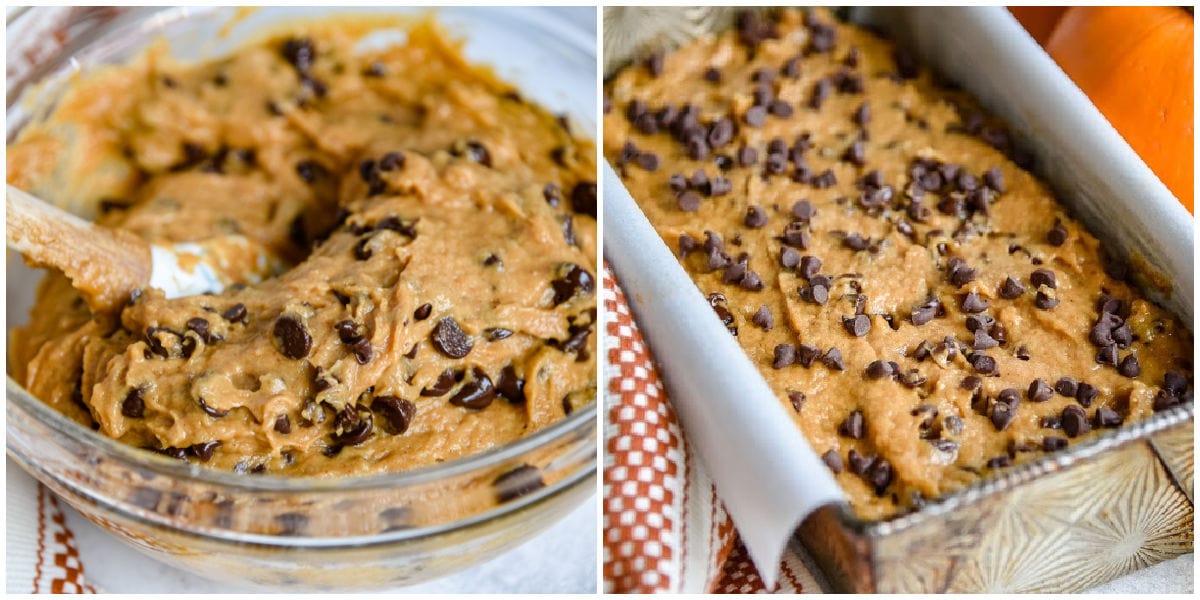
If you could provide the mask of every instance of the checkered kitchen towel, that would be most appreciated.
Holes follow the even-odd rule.
[[[605,361],[604,566],[605,593],[690,592],[749,593],[767,590],[742,546],[704,468],[690,452],[649,351],[632,316],[627,300],[606,264],[603,274],[602,297],[606,317]],[[790,549],[785,554],[776,593],[821,592],[799,557]]]
[[[54,494],[23,471],[11,461],[6,460],[6,592],[10,594],[47,593],[95,593],[95,589],[87,583],[75,538],[68,526],[62,503]]]

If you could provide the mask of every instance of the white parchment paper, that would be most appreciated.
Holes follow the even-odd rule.
[[[705,298],[642,213],[612,168],[604,161],[603,186],[605,256],[613,266],[649,346],[663,374],[664,382],[688,441],[704,463],[727,510],[768,589],[774,588],[783,551],[797,525],[816,508],[831,502],[844,501],[846,497],[819,456],[814,452],[749,358],[714,313]]]

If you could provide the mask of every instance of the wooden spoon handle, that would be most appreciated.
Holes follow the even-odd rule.
[[[66,275],[94,312],[118,311],[128,300],[132,291],[146,286],[150,279],[151,255],[148,243],[130,233],[97,226],[8,184],[6,202],[6,245],[22,254],[30,265],[58,269]]]

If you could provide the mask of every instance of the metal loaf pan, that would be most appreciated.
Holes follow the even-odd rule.
[[[1194,549],[1194,403],[1188,402],[1012,469],[931,502],[918,510],[883,521],[861,521],[845,506],[824,506],[805,521],[796,536],[823,572],[831,591],[894,593],[965,592],[1076,592]],[[939,73],[975,95],[986,108],[1006,121],[1020,146],[1034,155],[1036,172],[1112,252],[1128,261],[1143,292],[1176,313],[1190,329],[1194,316],[1193,219],[1075,85],[1003,7],[880,8],[847,9],[849,19],[884,32]],[[654,36],[667,42],[730,26],[732,10],[719,8],[680,9],[673,34]],[[650,43],[605,31],[605,76],[662,41]]]

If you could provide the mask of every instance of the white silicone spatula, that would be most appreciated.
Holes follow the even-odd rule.
[[[6,203],[6,235],[8,247],[20,252],[31,264],[60,270],[68,277],[92,310],[102,312],[117,310],[129,299],[133,290],[149,287],[160,289],[169,298],[221,291],[227,286],[236,283],[255,283],[281,270],[280,262],[262,247],[240,235],[223,236],[202,241],[163,246],[153,245],[130,233],[93,224],[8,184]]]

